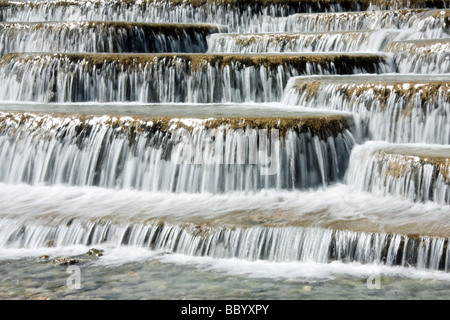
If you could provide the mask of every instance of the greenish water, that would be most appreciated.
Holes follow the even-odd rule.
[[[106,265],[92,262],[80,266],[80,289],[69,288],[67,282],[70,276],[67,266],[56,266],[49,262],[31,258],[14,260],[5,260],[0,263],[3,275],[0,287],[0,299],[130,299],[223,300],[251,300],[306,299],[310,300],[347,299],[450,299],[450,279],[439,279],[440,275],[427,274],[432,278],[420,279],[420,275],[416,274],[417,279],[411,279],[408,270],[384,270],[398,275],[380,275],[378,288],[374,279],[372,288],[367,285],[370,271],[361,272],[360,267],[354,266],[356,274],[329,274],[324,277],[310,278],[306,275],[294,277],[279,274],[275,277],[270,276],[270,269],[277,268],[277,264],[260,268],[259,272],[267,272],[266,276],[253,274],[249,269],[246,274],[238,274],[234,268],[227,268],[226,263],[207,261],[183,261],[185,257],[172,257],[173,261],[156,258],[150,258],[126,263]],[[321,266],[307,266],[298,264],[298,269],[319,268]],[[254,273],[258,273],[258,261],[253,266]],[[243,263],[242,269],[249,268],[248,263]],[[350,267],[347,272],[352,272]]]

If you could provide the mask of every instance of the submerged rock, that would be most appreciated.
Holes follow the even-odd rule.
[[[55,265],[61,266],[66,265],[71,265],[78,264],[83,262],[83,260],[76,258],[66,257],[62,257],[64,258],[56,258],[51,260],[51,263]]]
[[[103,256],[103,254],[104,250],[92,248],[91,249],[90,248],[86,254],[90,256],[94,256],[98,257]]]
[[[55,245],[55,240],[50,240],[46,242],[46,246],[49,247],[54,247]]]

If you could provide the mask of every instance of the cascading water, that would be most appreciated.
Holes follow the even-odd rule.
[[[0,93],[0,101],[74,102],[119,102],[132,101],[144,103],[149,102],[192,102],[196,103],[229,102],[270,102],[279,101],[285,86],[290,77],[302,74],[350,74],[362,72],[377,73],[393,71],[392,61],[386,55],[362,54],[292,54],[288,55],[272,54],[258,55],[206,54],[65,54],[33,54],[10,54],[3,56],[0,62],[0,80],[3,84],[3,89]]]
[[[44,247],[50,242],[54,246],[71,246],[75,245],[98,246],[104,243],[113,243],[118,246],[138,246],[155,250],[192,256],[206,256],[218,259],[243,259],[251,261],[260,260],[283,262],[295,261],[325,263],[333,261],[369,263],[380,263],[389,266],[412,266],[422,269],[447,271],[449,267],[448,238],[427,237],[409,238],[408,236],[345,231],[316,228],[287,227],[281,228],[264,228],[258,227],[214,230],[195,225],[183,227],[163,223],[142,225],[133,223],[118,224],[100,221],[95,222],[74,220],[68,220],[55,227],[31,224],[3,219],[0,223],[0,248],[15,247],[21,248]]]
[[[252,26],[264,26],[274,16],[285,16],[291,13],[309,11],[322,6],[317,1],[288,1],[278,4],[255,1],[249,8],[248,2],[230,1],[201,1],[197,3],[146,0],[146,1],[133,2],[111,1],[107,2],[85,1],[75,1],[57,6],[51,1],[43,1],[38,4],[7,2],[2,7],[2,21],[44,21],[51,20],[56,21],[81,20],[103,20],[128,21],[186,23],[194,22],[201,23],[215,23],[229,26],[233,31],[241,32]],[[337,1],[328,5],[326,9],[332,11],[340,11],[344,7]],[[350,0],[345,7],[356,7]]]
[[[226,32],[226,28],[215,25],[185,25],[118,22],[88,21],[84,22],[70,22],[0,23],[0,55],[15,52],[98,52],[121,53],[125,52],[156,53],[176,52],[197,53],[206,52],[207,48],[206,37],[215,32]]]
[[[436,74],[450,73],[450,41],[447,37],[447,39],[417,40],[393,42],[384,50],[387,52],[391,52],[394,54],[394,58],[398,67],[398,71],[402,73]]]
[[[225,52],[248,53],[283,52],[373,52],[382,51],[387,44],[395,40],[399,40],[403,38],[398,30],[384,31],[333,32],[321,33],[277,33],[231,34],[219,33],[210,36],[208,40],[208,52]]]
[[[5,0],[2,4],[1,11],[2,21],[67,21],[90,20],[104,20],[146,22],[193,23],[215,23],[229,26],[231,30],[238,32],[246,32],[250,28],[259,29],[269,28],[273,21],[273,17],[282,17],[301,12],[333,12],[365,10],[371,5],[375,5],[383,9],[394,9],[398,6],[403,6],[397,1],[331,1],[324,4],[316,0],[300,1],[284,1],[271,3],[264,1],[256,1],[252,2],[231,0],[187,2],[175,1],[159,1],[151,0],[122,2],[118,0],[103,2],[92,0],[76,0],[67,2],[61,1],[25,1],[21,2]],[[414,5],[408,0],[408,5],[419,8],[428,7],[426,1],[418,1]],[[446,1],[431,1],[434,7],[446,7]]]
[[[430,39],[437,38],[448,38],[450,31],[449,26],[449,22],[450,10],[446,9],[447,10],[433,10],[424,12],[418,19],[411,21],[411,27],[421,33],[426,35],[425,37]]]
[[[427,76],[421,75],[396,75],[366,76],[356,75],[354,76],[332,76],[320,77],[316,76],[291,78],[287,86],[282,100],[284,104],[312,108],[327,108],[354,112],[357,118],[361,119],[368,127],[369,137],[375,140],[386,140],[392,142],[414,142],[450,144],[450,128],[447,115],[450,111],[450,78],[445,75]]]
[[[450,105],[448,2],[440,0],[364,0],[308,1],[164,0],[122,1],[73,0],[13,1],[0,2],[0,266],[9,276],[0,286],[0,295],[9,290],[20,298],[36,286],[9,281],[25,263],[33,275],[45,269],[52,277],[72,262],[82,267],[83,298],[110,297],[111,292],[120,292],[120,298],[198,297],[179,293],[201,290],[200,298],[232,297],[223,293],[246,289],[253,297],[298,299],[299,291],[292,284],[305,283],[325,297],[358,298],[372,294],[364,281],[380,271],[383,284],[392,288],[382,293],[401,292],[412,283],[433,292],[449,283],[450,193],[450,127],[448,120]],[[54,283],[32,296],[79,297],[80,291],[68,293],[63,284]],[[106,290],[115,277],[129,277],[132,273],[140,278],[139,283],[121,282],[119,290]],[[47,271],[48,264],[61,266]],[[434,280],[424,285],[422,278]]]
[[[363,30],[390,29],[403,29],[409,24],[411,19],[417,19],[418,15],[425,11],[422,9],[406,10],[368,11],[346,12],[314,13],[307,13],[291,15],[286,18],[286,31],[302,30],[312,32],[348,31],[353,30]]]
[[[129,188],[152,191],[185,192],[208,192],[253,191],[264,188],[290,189],[315,187],[337,181],[342,178],[354,140],[351,133],[352,119],[344,115],[314,116],[305,115],[296,119],[280,119],[272,126],[268,120],[248,119],[192,119],[191,124],[175,119],[142,119],[107,117],[88,118],[39,116],[32,114],[3,114],[1,118],[4,124],[0,138],[0,160],[3,165],[0,174],[0,181],[11,184],[26,183],[37,185],[47,185],[62,184],[111,188]]]
[[[450,147],[440,145],[393,145],[382,142],[369,142],[364,145],[355,147],[347,175],[347,182],[357,189],[369,191],[383,195],[394,194],[416,201],[433,201],[443,204],[450,204]]]
[[[312,13],[304,13],[291,15],[285,18],[279,18],[276,29],[272,30],[262,30],[268,32],[327,32],[346,31],[390,29],[397,29],[408,34],[414,33],[413,37],[421,39],[426,38],[431,38],[448,37],[448,24],[445,19],[450,14],[449,10],[402,9],[404,10],[388,10],[384,11],[380,10],[368,11],[346,12]]]

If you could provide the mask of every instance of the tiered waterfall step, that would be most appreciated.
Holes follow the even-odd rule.
[[[35,185],[47,185],[62,184],[84,186],[98,186],[108,188],[129,188],[151,191],[186,192],[208,192],[219,193],[245,190],[252,191],[264,188],[289,189],[299,189],[322,186],[341,180],[345,172],[351,150],[355,142],[352,135],[353,119],[349,113],[325,112],[303,112],[290,117],[269,116],[188,118],[148,116],[135,117],[12,113],[1,113],[0,160],[0,181],[7,183],[25,183]]]
[[[288,83],[282,104],[313,108],[327,108],[354,112],[368,127],[368,134],[370,138],[377,140],[386,140],[392,142],[416,142],[446,144],[450,144],[450,126],[448,116],[450,112],[450,75],[351,75],[349,76],[309,76],[292,78]]]
[[[433,73],[437,74],[442,73],[450,73],[450,38],[445,38],[441,39],[420,40],[400,41],[396,41],[391,43],[386,47],[385,51],[394,53],[394,57],[399,73],[419,73],[428,74]]]
[[[272,22],[274,17],[284,17],[292,14],[304,12],[336,12],[366,10],[370,8],[383,9],[422,8],[444,8],[448,3],[444,0],[417,0],[413,1],[373,0],[331,0],[327,1],[307,0],[279,0],[275,1],[259,0],[246,1],[242,0],[190,0],[186,1],[176,0],[138,0],[126,1],[116,0],[112,1],[84,0],[62,0],[24,1],[3,0],[0,4],[1,21],[42,21],[49,20],[66,21],[89,20],[111,20],[153,22],[187,23],[194,22],[216,23],[226,25],[236,32],[244,32],[253,27],[262,28]]]
[[[176,253],[191,256],[201,256],[222,259],[240,259],[249,261],[262,260],[280,262],[291,262],[295,261],[325,263],[336,261],[361,264],[374,263],[390,266],[401,266],[420,269],[449,271],[450,266],[448,238],[430,237],[425,236],[361,232],[334,230],[324,228],[280,227],[222,227],[192,223],[176,224],[150,220],[145,223],[114,221],[114,218],[93,220],[78,218],[44,216],[39,218],[27,216],[28,220],[21,219],[11,226],[11,220],[7,218],[0,218],[0,248],[35,248],[51,246],[98,246],[106,243],[121,246],[130,246],[147,248],[167,253]]]
[[[450,10],[446,9],[438,10],[416,9],[402,9],[400,10],[360,11],[339,12],[301,13],[291,15],[285,18],[278,18],[268,25],[257,31],[300,32],[316,32],[347,31],[389,29],[398,29],[405,30],[410,29],[417,32],[413,36],[421,38],[436,38],[449,35],[449,22]]]
[[[385,54],[350,53],[304,54],[98,54],[52,53],[28,53],[26,54],[6,54],[0,61],[0,80],[2,87],[0,94],[0,101],[69,102],[97,101],[104,102],[136,101],[141,102],[194,102],[198,103],[223,102],[275,102],[280,100],[286,84],[291,77],[306,74],[341,74],[393,72],[392,58]]]
[[[418,31],[422,32],[426,34],[426,38],[433,38],[448,37],[450,33],[450,12],[449,8],[444,10],[432,10],[424,12],[420,17],[420,18],[412,22],[410,26]]]
[[[450,204],[450,145],[414,144],[391,144],[383,142],[375,142],[371,141],[361,146],[355,147],[352,154],[347,178],[347,182],[355,187],[355,189],[369,191],[382,196],[394,195],[415,201],[433,201],[437,203],[446,205]]]
[[[204,24],[180,24],[120,22],[86,21],[82,22],[33,22],[26,23],[20,22],[0,23],[0,55],[13,52],[47,52],[51,51],[62,52],[120,52],[153,53],[174,52],[199,53],[206,52],[207,48],[206,37],[215,32],[226,32],[226,28],[221,26]]]
[[[295,33],[255,33],[251,34],[245,33],[212,34],[208,39],[208,52],[228,52],[253,53],[276,52],[376,52],[381,51],[391,42],[405,39],[399,30],[361,30],[359,31],[325,32]]]

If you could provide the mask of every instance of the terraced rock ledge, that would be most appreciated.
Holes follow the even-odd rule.
[[[116,223],[107,219],[96,219],[92,221],[74,218],[61,219],[61,223],[55,225],[55,221],[44,226],[38,223],[32,224],[27,221],[21,221],[6,230],[7,219],[0,219],[0,229],[9,236],[3,238],[0,247],[6,247],[5,238],[14,243],[15,247],[26,248],[31,244],[44,247],[50,241],[59,246],[81,245],[90,246],[97,246],[107,241],[118,246],[136,246],[164,252],[225,259],[235,258],[250,261],[261,260],[281,262],[296,261],[324,263],[339,261],[346,263],[355,262],[363,264],[374,263],[390,266],[400,266],[416,268],[420,270],[440,270],[448,272],[450,267],[449,260],[450,249],[448,245],[448,238],[382,233],[358,232],[320,228],[284,227],[263,227],[255,226],[246,228],[238,227],[229,228],[189,223],[179,224],[166,223],[164,219],[142,223]]]
[[[213,5],[234,6],[236,7],[248,5],[253,6],[269,6],[275,4],[281,5],[302,6],[308,6],[308,9],[315,10],[332,5],[338,5],[342,8],[351,11],[357,8],[364,10],[372,6],[376,6],[380,8],[396,8],[400,7],[421,8],[440,8],[446,6],[446,2],[442,0],[364,0],[360,0],[356,2],[352,0],[297,0],[251,0],[247,1],[243,0],[154,0],[116,0],[108,2],[108,5],[115,6],[130,6],[167,3],[174,6],[181,5],[188,5],[196,8],[207,5]],[[98,6],[105,5],[104,1],[96,0],[46,0],[37,2],[29,1],[1,0],[0,7],[16,6],[21,7],[37,7],[49,4],[56,6],[91,5]]]
[[[376,140],[387,140],[393,142],[420,142],[450,144],[450,130],[447,116],[450,110],[450,77],[445,75],[352,75],[350,76],[310,76],[294,78],[289,81],[283,99],[284,104],[315,108],[327,108],[355,112],[369,127],[369,135]]]
[[[351,54],[336,53],[308,54],[273,54],[269,53],[263,54],[183,54],[172,53],[164,54],[136,54],[132,53],[120,54],[94,54],[72,53],[14,53],[4,56],[0,62],[0,66],[4,65],[12,60],[23,63],[31,61],[36,63],[40,61],[44,64],[54,60],[59,60],[73,62],[82,62],[96,68],[100,68],[106,64],[117,63],[118,66],[131,67],[136,67],[155,62],[165,59],[170,60],[177,60],[189,63],[190,67],[194,70],[200,69],[206,65],[213,65],[219,68],[223,68],[233,63],[239,63],[243,67],[261,67],[272,68],[284,65],[295,68],[299,70],[305,70],[308,63],[314,63],[320,65],[326,65],[326,63],[333,63],[338,68],[342,69],[342,73],[351,72],[355,68],[376,72],[379,65],[387,60],[384,54],[355,53]],[[345,69],[345,65],[350,65],[346,68]]]
[[[398,196],[419,202],[432,201],[441,204],[450,204],[450,147],[446,145],[391,144],[379,142],[367,142],[366,144],[355,148],[352,154],[347,179],[348,183],[354,185],[356,189],[368,191],[385,196],[390,195]]]
[[[99,125],[113,129],[126,135],[140,134],[157,131],[168,135],[179,129],[185,129],[191,132],[197,128],[210,129],[222,128],[225,130],[276,129],[280,131],[279,137],[286,138],[289,131],[294,131],[298,133],[310,132],[319,135],[324,139],[338,134],[353,129],[353,118],[350,113],[338,112],[319,112],[297,112],[297,116],[264,116],[240,117],[236,116],[228,117],[199,117],[191,118],[160,116],[156,115],[146,116],[97,115],[81,114],[35,113],[24,112],[22,113],[0,112],[0,130],[18,130],[24,125],[24,129],[31,129],[30,134],[52,134],[52,132],[62,130],[66,127],[76,124],[78,130],[85,130],[90,131],[93,125]]]
[[[292,32],[296,31],[309,32],[350,31],[365,30],[392,29],[405,29],[411,27],[419,28],[423,31],[430,30],[434,30],[434,35],[437,32],[445,32],[446,26],[445,18],[448,14],[448,10],[409,9],[400,9],[396,10],[353,11],[341,12],[329,12],[299,13],[291,15],[284,19],[284,24],[280,21],[276,31]]]
[[[286,17],[292,14],[310,12],[329,12],[366,11],[370,6],[374,6],[378,9],[426,8],[442,8],[447,5],[445,0],[422,0],[408,1],[378,0],[374,1],[333,0],[322,1],[316,0],[278,0],[274,1],[262,0],[253,0],[249,1],[237,0],[146,0],[142,1],[132,0],[123,1],[119,0],[110,1],[86,0],[63,0],[25,1],[3,0],[0,4],[0,15],[2,21],[62,21],[95,20],[111,19],[125,21],[180,23],[188,23],[194,21],[201,23],[214,23],[226,25],[233,31],[240,32],[247,32],[252,28],[260,28],[266,25],[267,20],[271,21],[280,17]]]
[[[134,52],[138,53],[179,52],[206,52],[207,48],[206,37],[215,32],[227,32],[227,27],[208,24],[182,24],[97,21],[74,21],[70,22],[0,22],[0,55],[12,52],[46,52],[50,51],[61,52]]]
[[[392,52],[397,66],[400,73],[421,73],[425,74],[433,73],[435,74],[450,73],[450,39],[446,38],[441,39],[416,40],[404,41],[396,41],[392,42],[385,48],[385,52]]]
[[[393,68],[391,61],[385,54],[341,54],[337,53],[315,54],[88,54],[66,53],[20,53],[4,55],[0,62],[0,80],[3,84],[0,100],[9,101],[62,102],[109,101],[170,102],[241,102],[245,101],[262,102],[279,101],[288,80],[293,76],[304,74],[350,74],[363,72],[374,73],[388,72]]]
[[[34,185],[59,183],[73,185],[99,186],[109,188],[130,188],[154,191],[189,192],[206,192],[218,193],[241,190],[254,191],[262,188],[291,189],[325,186],[341,179],[347,167],[349,154],[355,142],[352,135],[353,121],[350,114],[322,113],[303,113],[295,117],[201,118],[136,117],[38,114],[24,113],[3,113],[0,118],[1,127],[0,146],[0,160],[4,164],[0,171],[0,181],[7,182],[26,183]]]
[[[281,52],[369,52],[376,52],[381,51],[391,42],[396,39],[400,32],[393,30],[388,31],[364,30],[359,31],[321,32],[299,33],[255,33],[251,34],[245,33],[224,33],[211,35],[208,40],[208,52],[225,52],[248,53]]]

